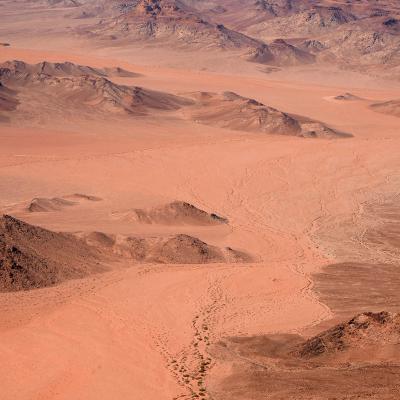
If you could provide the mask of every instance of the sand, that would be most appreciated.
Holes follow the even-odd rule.
[[[0,62],[17,59],[30,63],[67,61],[111,72],[109,77],[116,85],[133,86],[180,97],[193,92],[233,92],[286,113],[320,121],[336,131],[354,135],[347,138],[319,139],[282,135],[267,135],[217,124],[204,125],[180,115],[151,112],[151,116],[128,116],[102,110],[95,114],[75,101],[71,110],[52,102],[50,115],[45,96],[28,97],[13,115],[14,101],[0,109],[0,211],[37,226],[82,237],[87,236],[107,249],[116,237],[167,238],[186,235],[208,245],[218,255],[211,263],[153,262],[142,263],[128,257],[103,257],[105,272],[62,282],[55,286],[0,295],[0,373],[2,377],[2,400],[93,399],[191,399],[194,393],[224,399],[224,385],[238,382],[239,390],[231,392],[239,399],[259,376],[252,371],[246,379],[234,381],[243,371],[232,370],[232,360],[220,360],[210,349],[226,337],[250,338],[269,334],[314,335],[337,318],[349,318],[374,306],[363,291],[354,293],[359,310],[341,305],[342,293],[315,276],[327,266],[355,260],[341,257],[355,249],[363,258],[362,243],[352,243],[351,221],[363,221],[362,208],[398,193],[400,119],[396,116],[378,113],[369,107],[369,102],[379,103],[399,98],[398,83],[356,73],[314,66],[296,67],[267,75],[259,65],[226,55],[177,53],[172,50],[134,47],[104,47],[68,33],[66,25],[77,26],[81,20],[66,20],[52,8],[40,15],[24,13],[17,20],[12,12],[4,13],[0,40],[12,45],[0,48]],[[191,217],[176,225],[164,217],[145,224],[129,216],[130,209],[150,211],[178,201],[193,205],[203,213],[199,224]],[[335,378],[317,375],[334,387],[340,381],[346,389],[363,377],[335,371]],[[397,241],[390,237],[376,262],[392,262]],[[60,22],[51,35],[42,28],[30,32],[25,19],[32,15],[48,27]],[[372,281],[370,271],[350,274],[357,284]],[[371,373],[375,383],[398,372],[390,366],[381,373]],[[396,312],[397,298],[384,300],[380,297],[377,305]],[[321,396],[311,377],[301,393]],[[252,258],[226,261],[231,248]],[[349,101],[330,101],[345,92],[356,96]],[[354,395],[368,395],[374,388],[364,380],[365,388]],[[222,224],[208,223],[211,214],[225,218]],[[370,230],[372,239],[387,237],[378,230]],[[333,282],[343,282],[344,275],[333,272]],[[262,397],[271,383],[262,371],[267,383],[260,391]],[[389,389],[380,398],[397,398]],[[298,382],[285,375],[280,384]],[[390,285],[385,281],[376,289],[385,291]],[[387,274],[398,277],[392,267],[386,268]],[[41,210],[30,210],[32,204],[39,205]],[[368,252],[368,266],[374,261]],[[242,360],[244,370],[251,365]],[[345,294],[353,291],[350,285]]]

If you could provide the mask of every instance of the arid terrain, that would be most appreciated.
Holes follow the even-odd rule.
[[[396,400],[400,393],[400,4],[392,0],[0,0],[0,348],[1,400],[197,400],[308,400],[347,399]]]

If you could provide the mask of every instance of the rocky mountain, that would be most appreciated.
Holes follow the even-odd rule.
[[[45,62],[33,65],[18,61],[13,61],[0,64],[0,82],[2,86],[5,107],[12,108],[20,95],[27,100],[32,96],[41,96],[47,98],[46,105],[59,105],[67,108],[82,107],[103,111],[121,112],[138,115],[146,115],[150,110],[167,111],[176,110],[185,105],[192,104],[188,99],[161,92],[144,89],[140,87],[132,87],[116,84],[105,77],[103,71],[70,63],[53,64]],[[51,96],[56,100],[54,102],[50,101]]]
[[[163,46],[176,50],[193,51],[220,51],[258,63],[287,67],[317,63],[398,79],[400,67],[399,47],[400,37],[400,4],[393,0],[360,0],[356,1],[337,0],[125,0],[43,0],[50,7],[70,9],[65,18],[82,19],[82,24],[72,30],[104,46],[126,46],[131,44],[156,47]],[[25,1],[29,4],[34,4],[29,0]]]
[[[195,104],[184,109],[185,116],[199,123],[241,131],[266,133],[273,134],[293,135],[303,137],[344,137],[347,136],[328,127],[321,122],[298,116],[293,116],[263,104],[255,100],[243,97],[235,93],[227,92],[220,94],[205,92],[188,94],[191,98],[195,100]]]
[[[0,217],[0,292],[9,291],[25,290],[50,286],[69,279],[80,278],[105,269],[99,265],[97,250],[89,246],[84,242],[68,234],[52,232],[36,226],[31,225],[7,215]]]
[[[3,111],[11,111],[15,110],[18,104],[18,100],[14,97],[16,93],[12,90],[5,87],[1,82],[0,84],[0,114],[2,110]]]
[[[229,262],[248,262],[252,261],[251,256],[246,253],[228,247],[222,248],[211,245],[195,237],[185,234],[178,234],[166,236],[143,237],[138,236],[109,235],[102,232],[92,232],[83,236],[88,244],[97,248],[102,248],[117,255],[130,260],[135,263],[145,264],[149,263],[154,264],[207,264]]]
[[[342,137],[347,136],[319,122],[300,116],[292,116],[252,99],[246,98],[232,92],[226,92],[221,94],[206,92],[189,93],[178,95],[146,89],[141,87],[119,85],[103,76],[102,70],[66,63],[55,64],[49,63],[29,64],[19,61],[13,61],[0,64],[0,102],[3,118],[11,116],[26,104],[31,105],[34,100],[40,104],[33,115],[32,110],[28,116],[32,120],[39,116],[41,122],[47,113],[57,114],[63,119],[77,112],[87,112],[88,116],[106,117],[113,113],[125,116],[159,116],[163,113],[173,113],[174,117],[188,119],[197,123],[246,132],[291,135],[303,137]],[[56,208],[60,206],[59,199],[39,199],[41,207],[48,208],[53,204]],[[274,44],[279,47],[287,45],[279,42]]]
[[[221,25],[210,23],[194,10],[178,0],[139,0],[122,11],[118,16],[103,20],[98,24],[89,28],[90,32],[116,40],[127,37],[133,41],[155,40],[174,41],[179,45],[189,45],[195,48],[210,48],[214,47],[225,48],[252,48],[261,44],[256,40],[234,31],[228,29]]]
[[[198,225],[202,226],[224,224],[228,222],[226,219],[214,213],[209,213],[189,203],[181,201],[176,201],[148,209],[134,209],[120,214],[118,217],[143,224],[156,224],[179,225]]]
[[[364,358],[368,361],[368,351],[375,352],[384,347],[389,347],[398,346],[400,338],[400,315],[387,312],[376,313],[368,312],[359,315],[344,323],[338,325],[306,341],[298,346],[294,352],[296,354],[303,358],[310,359],[318,357],[338,357],[342,353],[356,352],[360,351],[364,354]]]
[[[400,6],[397,2],[389,0],[374,1],[364,0],[353,2],[342,0],[303,0],[299,1],[283,0],[227,0],[222,2],[186,0],[186,3],[197,9],[201,14],[214,23],[222,23],[231,30],[235,30],[264,43],[271,49],[276,40],[284,39],[286,43],[296,47],[290,51],[289,61],[286,60],[287,46],[276,49],[274,56],[282,61],[276,63],[276,58],[270,56],[271,51],[267,51],[261,47],[253,51],[254,59],[260,62],[284,66],[298,65],[304,63],[316,62],[328,65],[335,65],[341,68],[352,69],[374,74],[382,74],[396,79],[397,70],[400,66],[399,50],[400,36]],[[302,57],[298,57],[299,48],[307,53]]]
[[[342,25],[355,21],[357,17],[339,7],[315,7],[287,15],[278,17],[262,22],[255,24],[246,31],[255,37],[266,38],[273,36],[284,37],[295,37],[326,32],[334,29]]]
[[[282,65],[289,59],[288,65],[294,65],[313,62],[313,57],[304,50],[297,49],[292,45],[280,43],[280,47],[275,43],[268,44],[232,29],[227,28],[224,24],[213,22],[199,11],[195,3],[187,3],[177,0],[142,0],[126,4],[118,15],[114,15],[115,9],[108,17],[104,17],[99,23],[82,28],[81,32],[103,40],[122,41],[126,43],[142,43],[158,45],[162,43],[171,47],[189,50],[223,50],[238,51],[241,56],[255,62]]]

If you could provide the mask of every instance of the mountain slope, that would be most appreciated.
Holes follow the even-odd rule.
[[[138,87],[119,85],[104,77],[102,72],[89,67],[84,67],[70,63],[54,64],[44,62],[33,65],[18,61],[13,61],[0,64],[0,82],[5,94],[7,89],[13,91],[13,96],[18,98],[19,93],[27,102],[33,96],[39,96],[45,107],[50,106],[54,107],[58,105],[57,111],[61,113],[67,109],[79,108],[83,111],[82,107],[94,110],[120,112],[138,115],[147,115],[151,110],[164,111],[174,110],[191,103],[189,100],[169,94],[145,89]],[[12,104],[9,100],[6,104]]]
[[[255,100],[243,97],[235,93],[227,92],[220,94],[205,92],[187,94],[195,100],[195,105],[186,107],[183,111],[185,116],[193,120],[198,123],[241,131],[275,134],[292,135],[304,137],[338,137],[347,136],[326,126],[321,122],[298,116],[292,116],[276,109],[265,105]]]
[[[25,223],[10,216],[5,215],[0,218],[0,292],[25,290],[50,286],[69,279],[81,278],[90,274],[105,270],[100,265],[97,251],[72,235],[52,232],[42,228]]]
[[[85,27],[82,31],[99,38],[111,40],[117,43],[163,44],[186,50],[223,50],[238,51],[244,58],[261,63],[272,63],[283,65],[287,55],[280,57],[280,49],[273,45],[268,52],[268,45],[262,41],[228,28],[222,24],[212,22],[193,6],[189,6],[180,0],[140,0],[134,3],[129,3],[116,17],[114,14],[101,20],[98,24]],[[306,53],[306,51],[297,49],[292,46],[287,45],[284,52],[299,52]],[[307,58],[306,63],[312,62],[313,56],[309,54],[308,59],[304,53],[304,58]],[[297,57],[296,65],[302,62],[301,57]],[[263,53],[263,57],[253,55]]]

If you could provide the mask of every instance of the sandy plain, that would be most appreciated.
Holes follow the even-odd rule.
[[[102,120],[40,112],[40,104],[31,104],[38,112],[28,119],[22,114],[0,125],[0,209],[29,223],[57,231],[72,232],[98,232],[151,235],[174,232],[189,233],[216,246],[228,246],[251,253],[255,260],[251,263],[196,265],[143,265],[118,261],[109,272],[63,283],[58,286],[24,292],[0,294],[1,399],[188,399],[202,387],[207,388],[207,398],[220,398],[215,382],[230,374],[230,364],[222,363],[207,348],[227,337],[245,337],[270,334],[308,334],[331,322],[341,308],[334,303],[314,290],[315,276],[330,264],[355,260],[343,259],[335,244],[346,238],[342,221],[355,221],[365,205],[395,196],[398,192],[400,161],[399,118],[373,112],[364,101],[339,102],[332,98],[347,91],[373,102],[398,98],[399,84],[341,71],[297,68],[272,74],[263,73],[258,66],[223,58],[216,60],[199,56],[204,66],[197,63],[187,54],[178,59],[169,52],[150,49],[100,49],[60,33],[49,40],[40,30],[32,40],[26,31],[21,32],[13,20],[4,17],[1,35],[6,32],[12,46],[0,48],[0,61],[17,59],[32,63],[43,61],[62,62],[66,60],[95,67],[118,66],[141,75],[133,78],[114,78],[119,83],[136,85],[177,94],[196,91],[233,91],[284,111],[313,118],[355,136],[345,139],[321,140],[254,134],[201,125],[167,116],[131,119],[110,116]],[[228,227],[201,227],[139,226],[114,216],[128,209],[151,206],[181,199],[230,220]],[[25,206],[34,198],[64,196],[73,193],[85,193],[103,198],[101,202],[80,204],[76,207],[58,212],[28,213]],[[352,315],[370,308],[367,296],[361,296],[345,315]],[[326,223],[337,236],[334,240],[315,240]]]

